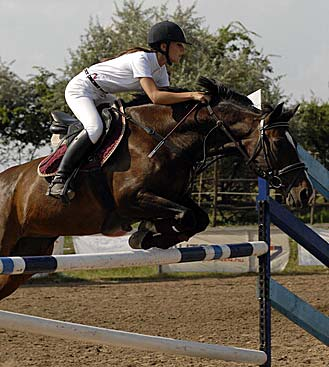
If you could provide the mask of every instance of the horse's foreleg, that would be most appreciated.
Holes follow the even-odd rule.
[[[197,233],[204,231],[207,227],[209,223],[209,218],[207,213],[202,209],[189,197],[184,197],[180,202],[180,204],[185,204],[187,208],[192,209],[195,219],[195,225],[193,226],[184,227],[179,224],[173,219],[161,219],[145,220],[140,223],[139,230],[147,230],[152,232],[158,236],[162,234],[165,236],[171,236],[172,238],[176,236],[176,238],[182,240],[180,241],[185,241]]]
[[[192,229],[193,230],[189,233],[191,237],[195,234],[203,231],[208,227],[209,223],[209,217],[207,213],[193,200],[188,196],[185,196],[180,202],[188,208],[193,211],[195,218],[196,218],[195,225]]]
[[[143,193],[138,196],[139,207],[147,212],[147,218],[153,218],[142,222],[138,232],[132,235],[129,241],[132,248],[141,248],[146,249],[152,247],[168,248],[180,242],[188,240],[192,235],[205,229],[209,222],[207,214],[189,198],[185,198],[178,203],[173,202],[169,200],[150,193]]]
[[[149,192],[142,192],[137,195],[136,202],[139,208],[142,209],[142,217],[146,219],[170,219],[174,220],[177,225],[187,228],[190,227],[194,227],[196,220],[193,210],[181,203],[172,201]]]

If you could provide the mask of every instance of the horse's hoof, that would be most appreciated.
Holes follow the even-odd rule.
[[[138,227],[138,231],[150,231],[154,233],[157,233],[157,230],[153,222],[145,220],[143,221],[141,221]]]
[[[147,250],[154,246],[151,244],[152,236],[152,232],[151,232],[147,230],[142,230],[134,233],[130,236],[129,241],[129,246],[134,249],[142,249]]]

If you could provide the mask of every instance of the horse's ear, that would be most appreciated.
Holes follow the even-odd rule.
[[[295,107],[283,112],[280,117],[280,119],[282,122],[286,122],[290,121],[290,120],[296,113],[300,105],[298,103]]]
[[[268,114],[274,110],[273,106],[271,104],[264,102],[266,103],[262,103],[262,112],[264,113],[268,113]]]
[[[283,102],[279,104],[278,104],[270,114],[269,113],[268,119],[268,123],[274,122],[278,121],[278,120],[282,114],[283,110],[283,106],[284,104]]]

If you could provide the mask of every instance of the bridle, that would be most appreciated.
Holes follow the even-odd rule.
[[[266,131],[278,128],[284,128],[288,129],[289,125],[287,122],[276,122],[266,125],[265,124],[265,118],[261,118],[259,129],[259,135],[257,143],[251,156],[249,156],[240,140],[235,139],[230,130],[223,120],[219,119],[212,107],[208,104],[206,107],[210,116],[215,122],[215,126],[211,128],[205,139],[205,142],[209,134],[217,128],[220,128],[243,157],[248,167],[252,169],[257,175],[267,180],[272,188],[281,190],[286,195],[288,194],[299,178],[307,169],[303,162],[298,162],[288,165],[281,169],[277,170],[273,168],[272,162],[275,161],[275,157],[271,148],[269,139],[266,133]],[[262,151],[267,168],[263,169],[258,166],[255,159],[261,154]],[[296,172],[295,176],[288,186],[285,185],[282,178],[286,175],[291,173]],[[206,151],[205,146],[203,151]]]

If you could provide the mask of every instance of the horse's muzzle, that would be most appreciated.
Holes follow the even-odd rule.
[[[305,207],[310,206],[314,203],[315,197],[315,192],[312,188],[308,188],[305,187],[301,188],[292,188],[288,195],[287,196],[286,200],[286,204],[291,207],[297,208],[301,208]]]

